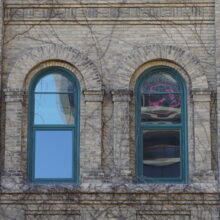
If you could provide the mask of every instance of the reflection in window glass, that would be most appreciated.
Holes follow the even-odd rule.
[[[187,178],[186,155],[186,113],[185,87],[183,78],[172,68],[162,66],[157,68],[153,68],[146,72],[140,77],[136,87],[137,126],[136,131],[138,147],[137,148],[137,177],[138,181],[142,182],[169,183],[170,181],[179,182],[185,182]]]
[[[149,178],[170,177],[180,177],[180,138],[179,131],[169,131],[155,130],[153,131],[144,131],[143,134],[143,175]]]
[[[49,74],[41,78],[37,84],[35,90],[35,92],[73,92],[74,88],[72,82],[69,80],[64,76],[60,74],[56,73],[52,74]]]
[[[180,119],[181,113],[181,97],[179,94],[175,94],[169,93],[171,94],[146,94],[142,95],[141,100],[141,116],[142,122],[154,122],[159,123],[157,122],[164,123],[162,122],[176,123],[180,123],[181,117]]]
[[[67,94],[35,94],[35,104],[34,123],[37,124],[73,124],[74,122],[74,94],[69,93]]]
[[[160,72],[154,73],[156,74],[151,75],[144,80],[141,87],[141,92],[144,93],[158,93],[162,92],[169,93],[173,93],[180,92],[180,88],[178,84],[174,78],[169,74],[162,72],[158,71]]]
[[[57,130],[53,131],[49,130],[37,130],[35,133],[35,178],[71,178],[73,173],[72,167],[73,161],[73,156],[72,147],[73,143],[72,136],[72,131]]]

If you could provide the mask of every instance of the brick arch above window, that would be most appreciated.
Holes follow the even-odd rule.
[[[52,60],[59,61],[63,61],[68,63],[74,66],[81,74],[85,82],[85,89],[94,90],[99,90],[102,88],[102,84],[100,75],[98,69],[94,63],[86,56],[82,54],[79,50],[75,49],[72,47],[66,47],[58,45],[40,46],[42,47],[33,48],[27,51],[20,56],[12,67],[8,77],[7,87],[13,89],[22,89],[24,84],[25,79],[30,71],[38,65],[43,62]]]
[[[55,68],[53,67],[63,68],[67,70],[71,73],[73,73],[74,77],[78,80],[82,91],[85,90],[86,90],[85,80],[83,76],[82,75],[79,70],[72,65],[65,61],[52,60],[48,60],[43,62],[37,65],[30,71],[29,72],[26,76],[25,80],[24,80],[22,88],[27,91],[32,80],[35,76],[36,74],[44,69],[49,68]]]
[[[116,72],[117,79],[114,84],[115,88],[121,88],[125,89],[130,88],[130,82],[134,74],[141,66],[145,65],[149,62],[158,61],[164,62],[166,61],[171,64],[181,67],[187,74],[191,82],[192,89],[198,89],[196,88],[205,89],[209,88],[206,75],[198,58],[196,57],[188,51],[184,50],[181,48],[175,46],[155,44],[151,45],[145,45],[138,47],[134,48],[122,61],[119,65]]]
[[[180,74],[180,75],[185,81],[187,87],[188,88],[186,89],[190,91],[193,87],[192,86],[192,82],[190,77],[186,71],[180,66],[168,60],[164,60],[160,59],[161,60],[153,60],[145,63],[138,68],[136,70],[132,75],[130,79],[129,86],[130,90],[133,90],[138,79],[146,70],[160,66],[162,66],[173,69]]]

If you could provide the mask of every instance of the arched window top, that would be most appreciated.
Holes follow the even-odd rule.
[[[150,74],[147,74],[146,78],[143,81],[141,87],[141,92],[144,93],[175,93],[180,92],[181,89],[180,88],[179,82],[171,75],[166,71],[163,71],[159,70],[155,72]]]
[[[137,177],[139,182],[185,182],[187,177],[187,166],[186,162],[187,158],[186,152],[187,148],[186,119],[186,104],[185,83],[180,74],[170,67],[157,67],[146,71],[140,76],[136,86],[136,116],[137,164]]]
[[[64,75],[54,72],[55,73],[52,73],[45,75],[39,79],[37,83],[35,88],[35,92],[58,92],[56,93],[62,92],[71,93],[74,89],[74,85],[73,81],[69,79]]]
[[[31,88],[31,93],[34,94],[34,124],[55,124],[59,125],[60,124],[64,125],[67,124],[74,124],[76,117],[75,105],[77,101],[77,97],[78,83],[74,75],[70,74],[66,69],[59,67],[50,67],[40,72],[33,81]]]
[[[185,90],[185,81],[181,75],[174,69],[170,67],[162,66],[157,66],[159,67],[154,67],[147,70],[142,73],[137,82],[136,87],[136,91],[139,90],[142,92],[150,93],[171,92],[184,92]]]
[[[154,68],[144,72],[140,78],[137,84],[136,92],[139,97],[137,101],[140,101],[141,109],[141,123],[156,123],[158,124],[163,123],[180,123],[182,119],[182,114],[185,104],[183,97],[185,97],[185,89],[184,82],[182,78],[179,73],[172,69],[167,67],[157,67],[159,68]]]
[[[58,92],[56,93],[63,92],[72,92],[72,90],[76,88],[78,89],[79,85],[78,81],[73,73],[66,69],[62,67],[49,67],[40,71],[32,80],[29,88],[31,93],[35,92],[37,93],[46,92],[44,93],[51,92]]]
[[[34,78],[30,86],[29,106],[29,150],[30,154],[29,163],[29,177],[32,182],[42,182],[46,183],[59,182],[71,182],[76,183],[78,182],[79,164],[78,156],[79,136],[79,84],[74,74],[61,67],[49,67],[39,72]]]

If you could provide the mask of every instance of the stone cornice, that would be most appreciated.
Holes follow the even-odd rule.
[[[26,93],[26,91],[25,90],[17,89],[13,89],[7,88],[3,90],[5,97],[5,102],[18,102],[23,101],[24,96]]]
[[[212,90],[208,89],[209,88],[205,89],[196,88],[191,91],[193,97],[193,101],[196,102],[210,102],[211,100],[211,98]]]
[[[208,88],[204,89],[203,87],[203,89],[199,88],[195,88],[191,90],[193,96],[194,95],[210,95],[212,92],[213,91]]]
[[[102,102],[103,100],[104,95],[104,91],[102,90],[84,90],[83,92],[85,99],[86,102]]]

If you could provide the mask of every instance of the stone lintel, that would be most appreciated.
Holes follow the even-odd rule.
[[[133,93],[133,91],[128,89],[116,89],[111,91],[112,97],[113,102],[129,102],[131,101],[131,97]]]
[[[85,99],[86,102],[102,102],[103,100],[104,95],[104,91],[102,90],[84,90],[83,92]]]

